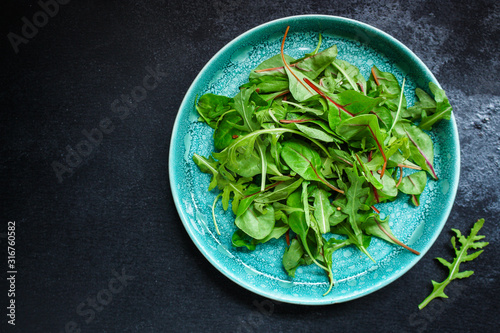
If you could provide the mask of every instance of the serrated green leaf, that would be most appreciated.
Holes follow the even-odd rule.
[[[298,267],[304,262],[301,260],[304,254],[304,250],[301,244],[297,239],[293,239],[290,246],[285,251],[282,261],[283,266],[287,272],[290,277],[295,277],[295,272]]]
[[[433,280],[431,281],[433,286],[436,297],[448,298],[448,296],[444,293],[443,289],[444,289],[443,285],[444,285],[443,283],[439,283]]]
[[[453,276],[453,279],[461,279],[466,278],[472,275],[475,272],[468,270],[470,271],[465,271],[457,273],[456,272]]]
[[[449,267],[447,268],[451,267],[452,264],[447,261],[444,259],[440,257],[436,257],[438,258],[434,258],[437,260],[446,267]]]
[[[434,288],[430,295],[419,305],[419,309],[423,309],[432,300],[437,297],[447,297],[444,293],[445,288],[453,279],[461,279],[469,277],[475,272],[471,270],[460,272],[460,264],[464,262],[470,261],[478,257],[483,251],[483,250],[478,251],[468,255],[468,250],[476,248],[479,243],[481,247],[488,245],[486,242],[474,243],[477,236],[477,232],[480,230],[484,223],[484,219],[480,219],[474,224],[468,237],[463,236],[458,229],[452,229],[456,234],[462,246],[457,250],[456,245],[455,236],[451,238],[451,242],[455,251],[455,258],[451,264],[443,259],[441,258],[436,258],[449,269],[449,275],[443,282],[439,283],[432,281],[433,286]],[[485,243],[487,244],[480,244],[481,243]]]
[[[471,248],[475,249],[482,248],[490,243],[488,242],[476,242],[478,243],[473,243],[471,246]]]
[[[471,261],[479,256],[484,250],[481,250],[477,251],[469,255],[463,257],[462,263],[463,262]]]
[[[217,185],[217,176],[219,175],[218,168],[218,162],[214,160],[211,156],[208,159],[204,157],[197,154],[193,154],[193,160],[202,172],[212,174],[211,182],[210,182],[208,190],[210,191],[216,187]]]
[[[327,191],[322,189],[318,188],[313,195],[314,195],[314,216],[319,227],[319,231],[324,234],[330,231],[330,217],[334,212],[334,211],[330,203],[329,195]]]

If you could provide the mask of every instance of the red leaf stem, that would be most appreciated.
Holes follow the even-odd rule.
[[[276,186],[283,182],[284,181],[279,181],[277,182],[266,187],[265,187],[263,191],[260,190],[254,193],[247,195],[241,198],[244,199],[260,193],[263,192],[267,191],[267,190]]]
[[[294,119],[292,120],[280,120],[281,123],[299,123],[311,121],[315,120],[313,119]]]
[[[374,68],[375,67],[372,67],[371,72],[378,87],[380,84],[378,78],[375,73]]]
[[[401,166],[399,167],[400,175],[397,185],[396,183],[396,187],[399,187],[400,183],[401,184],[403,176],[403,169]]]
[[[403,247],[413,253],[417,255],[421,255],[419,254],[421,253],[409,247],[391,235],[385,230],[379,222],[375,219],[375,221],[380,229],[393,241],[397,244]]]
[[[369,130],[372,136],[375,141],[379,151],[380,151],[382,156],[384,160],[384,162],[382,170],[380,174],[380,178],[382,178],[384,174],[386,169],[387,163],[388,162],[385,154],[383,150],[381,145],[378,140],[370,125],[366,124],[348,124],[348,126],[363,126],[368,127]]]
[[[301,83],[304,88],[310,93],[312,94],[310,90],[308,88],[295,74],[292,70],[290,66],[286,61],[284,55],[284,46],[287,34],[289,30],[289,26],[287,26],[287,28],[285,32],[281,46],[281,52],[282,60],[284,64],[290,72],[296,79],[299,83]]]
[[[309,79],[305,78],[304,79],[304,80],[313,90],[324,98],[328,100],[333,103],[336,107],[348,114],[352,117],[356,116],[350,112],[343,106],[337,103],[325,94],[312,83]]]

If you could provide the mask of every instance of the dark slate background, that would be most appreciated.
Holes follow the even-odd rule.
[[[1,272],[1,332],[62,332],[66,331],[97,332],[242,332],[371,331],[375,332],[494,331],[499,325],[499,182],[500,142],[499,33],[500,9],[497,1],[285,1],[137,1],[61,1],[67,3],[15,53],[7,37],[10,31],[20,36],[25,16],[31,23],[42,7],[34,1],[2,0],[1,9],[0,107],[2,206],[0,222]],[[307,307],[270,302],[234,284],[212,267],[192,244],[175,209],[168,180],[168,153],[173,122],[184,94],[203,65],[226,43],[249,29],[273,19],[305,13],[330,14],[356,19],[381,29],[403,42],[434,72],[453,104],[461,140],[462,164],[460,185],[450,218],[432,249],[414,268],[390,286],[357,300],[331,306]],[[433,258],[440,255],[451,259],[450,228],[468,230],[479,217],[487,219],[483,231],[490,244],[477,260],[463,267],[477,271],[471,278],[450,284],[450,300],[437,300],[419,313],[417,306],[431,290],[430,279],[441,281],[447,273]],[[108,117],[113,128],[71,174],[64,174],[60,184],[50,164],[64,161],[67,146],[74,148],[84,137],[81,131],[95,128]],[[124,120],[111,111],[112,102],[142,83],[147,67],[159,68],[166,76]],[[17,279],[16,284],[16,327],[7,326],[6,243],[7,221],[16,220]],[[109,303],[93,311],[87,303],[98,297]],[[115,274],[129,276],[124,288],[115,283]]]

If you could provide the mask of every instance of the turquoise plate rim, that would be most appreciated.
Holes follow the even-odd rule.
[[[176,142],[176,138],[182,138],[179,132],[180,123],[182,118],[188,115],[193,106],[192,96],[196,95],[195,89],[198,83],[212,65],[217,63],[219,57],[239,43],[244,38],[274,24],[281,24],[293,21],[314,19],[331,20],[338,24],[347,24],[354,25],[368,31],[377,37],[383,39],[410,58],[412,59],[430,80],[439,86],[439,83],[427,67],[411,50],[398,40],[381,30],[365,23],[352,19],[336,16],[313,14],[311,15],[300,15],[286,17],[270,21],[255,27],[240,35],[227,44],[213,56],[197,75],[184,97],[175,120],[171,136],[168,166],[170,185],[174,202],[185,229],[193,242],[208,261],[226,277],[248,290],[267,298],[286,303],[306,305],[326,305],[349,301],[367,295],[388,285],[400,277],[413,267],[428,251],[432,246],[441,232],[447,220],[452,208],[458,188],[460,169],[460,147],[457,126],[453,113],[450,122],[453,139],[453,147],[456,158],[453,175],[450,179],[450,195],[441,220],[434,230],[434,232],[425,246],[421,251],[421,255],[413,257],[405,267],[389,276],[388,278],[369,285],[363,291],[339,300],[333,300],[329,298],[317,299],[298,300],[286,295],[264,291],[248,283],[215,260],[207,251],[189,223],[185,208],[182,203],[176,185],[182,184],[182,180],[177,178],[175,170],[176,163],[172,163],[182,154]]]

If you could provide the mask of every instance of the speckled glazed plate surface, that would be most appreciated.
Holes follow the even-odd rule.
[[[416,208],[408,204],[408,196],[401,194],[395,202],[377,205],[383,218],[389,214],[391,227],[396,237],[422,254],[417,256],[399,247],[374,238],[368,249],[376,263],[360,253],[355,247],[347,247],[335,252],[333,270],[336,281],[334,289],[326,296],[322,296],[328,286],[327,275],[315,265],[298,268],[295,279],[289,278],[283,268],[281,262],[285,247],[284,238],[259,245],[253,252],[232,248],[231,236],[235,229],[233,215],[230,208],[226,213],[218,204],[216,214],[221,235],[216,234],[211,214],[211,206],[218,191],[207,192],[210,176],[201,172],[192,160],[193,153],[208,156],[213,150],[213,130],[204,123],[197,122],[198,116],[194,107],[196,97],[209,92],[233,97],[241,84],[247,82],[250,71],[264,60],[278,53],[286,26],[291,26],[284,52],[296,58],[315,49],[320,32],[323,37],[322,50],[336,43],[338,50],[338,58],[346,60],[360,68],[362,74],[368,79],[371,66],[376,65],[379,69],[395,74],[399,81],[406,77],[405,95],[410,106],[415,102],[415,88],[419,87],[427,91],[429,81],[438,83],[427,67],[405,46],[382,31],[360,22],[338,17],[317,15],[309,15],[284,18],[261,25],[241,35],[228,44],[213,57],[194,80],[182,103],[174,125],[169,155],[169,175],[174,200],[181,219],[191,239],[207,259],[228,278],[249,290],[268,298],[284,302],[312,305],[329,304],[351,300],[366,295],[387,285],[409,270],[429,249],[443,228],[454,201],[459,177],[459,143],[455,120],[443,121],[430,133],[435,145],[435,169],[440,179],[436,181],[430,180],[421,198],[421,206]]]

